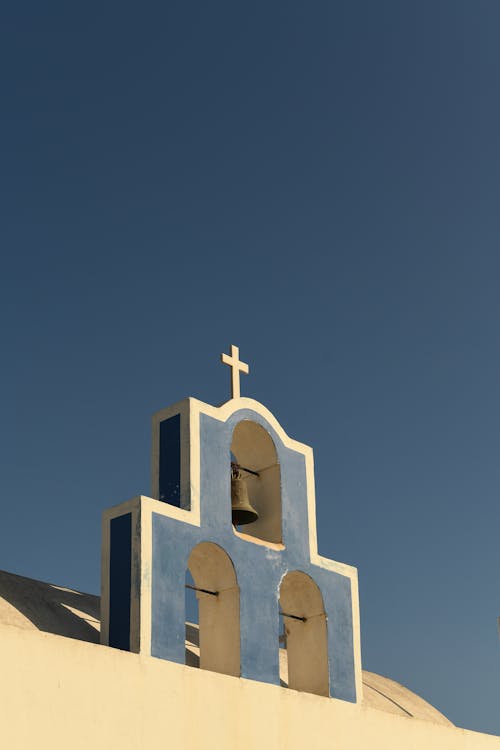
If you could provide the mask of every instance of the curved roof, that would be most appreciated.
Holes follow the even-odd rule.
[[[0,570],[0,625],[9,625],[27,629],[35,629],[98,644],[100,627],[99,610],[99,597],[6,572]],[[398,715],[450,726],[454,726],[443,714],[422,698],[404,686],[387,677],[363,670],[363,704],[369,707]],[[199,666],[199,635],[197,625],[186,623],[186,665]],[[285,649],[280,649],[280,676],[282,685],[287,686],[288,668]]]
[[[51,584],[0,571],[0,625],[12,625],[27,629],[35,629],[85,641],[99,643],[100,619],[100,601],[98,597]]]
[[[437,709],[421,697],[396,681],[389,678],[363,669],[363,701],[365,705],[391,713],[449,726],[453,726],[452,722]]]

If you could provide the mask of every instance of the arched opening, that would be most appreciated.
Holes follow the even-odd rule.
[[[231,447],[231,455],[235,457],[237,463],[241,470],[241,476],[247,485],[249,501],[258,514],[258,519],[244,526],[239,529],[246,534],[262,540],[274,543],[282,543],[281,477],[276,448],[270,435],[262,426],[249,420],[241,420],[234,429]]]
[[[296,690],[325,696],[329,695],[328,645],[327,638],[327,619],[320,590],[316,583],[304,572],[294,571],[285,575],[280,586],[280,609],[285,633],[281,638],[287,653],[288,672],[287,677],[288,687]]]
[[[225,551],[216,544],[209,542],[199,543],[192,551],[188,561],[188,567],[193,583],[186,583],[187,591],[194,591],[198,604],[199,644],[199,666],[204,669],[236,676],[240,676],[240,620],[239,589],[233,563]],[[196,640],[196,632],[190,632],[196,630],[196,623],[188,623],[186,627],[187,644],[186,655],[186,664],[197,666],[193,654],[197,650],[190,647]]]

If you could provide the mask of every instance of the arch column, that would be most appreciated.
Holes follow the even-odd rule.
[[[329,697],[329,678],[327,620],[320,589],[310,576],[300,571],[293,571],[285,574],[280,587],[280,606],[284,616],[288,663],[288,688]]]
[[[239,588],[233,564],[226,552],[219,546],[211,542],[201,542],[191,552],[188,562],[188,567],[197,588],[207,591],[196,591],[199,609],[200,668],[240,677],[240,603]]]

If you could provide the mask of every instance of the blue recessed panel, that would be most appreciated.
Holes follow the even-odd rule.
[[[159,439],[159,500],[180,507],[180,485],[181,481],[180,477],[181,471],[180,465],[181,461],[180,446],[180,415],[178,414],[161,422],[159,428],[160,432]]]
[[[131,535],[132,517],[129,513],[110,520],[110,601],[109,624],[109,645],[124,650],[130,650],[131,563],[131,550],[132,540]]]

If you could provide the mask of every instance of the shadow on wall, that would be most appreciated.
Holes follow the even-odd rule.
[[[199,628],[197,624],[186,622],[186,637],[185,660],[186,665],[198,668],[200,667],[199,644]]]
[[[81,593],[65,588],[23,577],[0,570],[0,620],[2,624],[9,624],[24,627],[29,627],[27,620],[38,630],[95,643],[99,643],[99,622],[100,610],[99,597]]]

